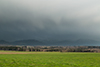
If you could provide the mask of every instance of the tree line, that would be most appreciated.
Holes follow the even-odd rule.
[[[100,52],[100,46],[0,46],[0,50],[13,51],[34,51],[37,52],[35,51],[44,52]]]

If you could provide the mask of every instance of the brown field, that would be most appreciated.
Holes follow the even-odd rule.
[[[9,51],[0,51],[0,54],[36,54],[33,52],[21,52]]]
[[[22,51],[0,51],[0,54],[43,54],[56,53],[60,53],[58,52],[34,52]]]

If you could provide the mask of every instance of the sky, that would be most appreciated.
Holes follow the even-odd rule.
[[[92,39],[100,41],[100,1],[98,0],[0,0],[0,40],[13,41],[18,40],[29,39],[44,40],[48,39],[65,40],[69,40],[86,39]]]

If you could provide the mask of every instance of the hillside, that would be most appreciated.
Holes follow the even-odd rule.
[[[9,42],[4,40],[0,40],[0,44],[3,45],[1,44],[6,45],[25,45],[38,46],[38,45],[43,46],[77,46],[75,45],[80,46],[99,46],[100,42],[100,41],[93,40],[87,39],[83,39],[73,40],[75,41],[71,40],[37,40],[33,39],[30,39],[26,40],[20,40],[12,42]]]

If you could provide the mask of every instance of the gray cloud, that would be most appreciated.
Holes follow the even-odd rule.
[[[70,0],[40,0],[42,1],[38,0],[8,0],[0,0],[0,39],[8,40],[10,41],[24,39],[63,39],[61,40],[68,39],[84,39],[82,38],[90,39],[94,39],[99,40],[100,38],[99,33],[100,35],[100,9],[99,0],[85,0],[87,1],[81,0],[74,0],[76,1]]]

